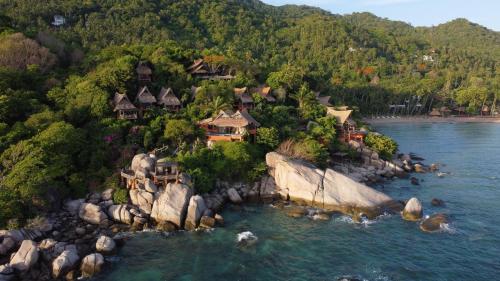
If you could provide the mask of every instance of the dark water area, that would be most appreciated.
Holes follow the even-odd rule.
[[[362,224],[355,224],[347,216],[335,215],[328,221],[315,221],[307,217],[297,219],[288,217],[285,212],[267,205],[253,205],[240,208],[228,208],[223,213],[227,226],[210,231],[183,232],[168,236],[160,233],[144,233],[134,234],[121,250],[107,265],[107,270],[94,280],[142,281],[157,280],[311,280],[319,281],[336,280],[342,276],[351,276],[366,280],[500,280],[500,124],[430,124],[397,124],[377,125],[376,129],[396,139],[402,152],[413,152],[425,158],[425,163],[442,163],[441,172],[447,173],[443,178],[433,174],[419,174],[415,176],[423,181],[420,186],[412,186],[408,179],[390,182],[379,188],[396,199],[407,199],[414,196],[422,200],[425,215],[441,212],[451,215],[451,223],[440,233],[425,233],[420,230],[417,223],[403,221],[399,215],[387,215]],[[237,234],[250,230],[258,239],[254,244],[244,246],[237,242]],[[446,207],[433,207],[429,202],[435,197],[445,200]]]

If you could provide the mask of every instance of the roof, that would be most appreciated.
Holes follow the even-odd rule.
[[[255,120],[247,111],[238,111],[233,114],[231,114],[225,111],[221,110],[219,114],[216,117],[205,119],[199,122],[199,124],[205,124],[212,125],[220,127],[244,127],[252,124],[259,128],[260,123]]]
[[[208,74],[210,70],[206,69],[206,65],[203,59],[198,59],[194,61],[192,65],[187,68],[187,71],[192,74]]]
[[[332,106],[329,102],[329,101],[331,97],[332,96],[320,96],[320,94],[321,93],[317,92],[315,94],[317,101],[321,104],[325,106]]]
[[[327,110],[327,114],[336,118],[337,122],[338,125],[343,124],[348,120],[352,113],[352,110],[335,110],[334,108],[330,107],[328,107]]]
[[[248,90],[247,87],[242,87],[244,88],[234,88],[234,93],[239,100],[243,103],[253,103],[253,101],[252,97],[248,94]]]
[[[137,109],[130,101],[126,95],[126,94],[115,93],[115,95],[113,101],[114,109],[113,111],[115,112],[121,110],[135,110]]]
[[[138,94],[136,97],[135,101],[140,103],[145,104],[151,103],[151,104],[156,102],[156,99],[151,93],[147,87],[148,86],[145,86],[140,89]]]
[[[441,116],[441,114],[438,109],[434,108],[429,114],[431,116]]]
[[[440,108],[440,111],[443,112],[451,112],[451,110],[447,107],[444,106]]]
[[[377,75],[376,75],[371,79],[370,84],[373,85],[378,85],[380,81],[380,77]]]
[[[264,98],[269,102],[275,102],[276,100],[271,94],[271,87],[267,86],[261,86],[259,87],[250,89],[250,93],[253,94],[255,93],[258,94]]]
[[[172,106],[180,106],[181,104],[180,100],[176,97],[172,89],[171,88],[165,89],[163,86],[162,88],[158,96],[157,95],[157,100],[159,105]]]
[[[137,73],[139,74],[146,75],[150,75],[152,74],[152,70],[151,69],[147,64],[146,62],[140,62],[137,67],[136,70]]]

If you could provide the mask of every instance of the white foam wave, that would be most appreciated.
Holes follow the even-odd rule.
[[[252,241],[257,241],[258,239],[258,237],[251,232],[249,231],[243,231],[245,232],[238,233],[237,236],[237,241],[238,243]]]
[[[441,223],[440,226],[440,231],[443,232],[449,233],[452,234],[454,234],[458,231],[449,223]]]

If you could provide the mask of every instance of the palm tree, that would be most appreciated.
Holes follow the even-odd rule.
[[[215,97],[209,107],[212,112],[213,116],[214,115],[218,114],[221,110],[224,110],[230,108],[230,105],[220,96],[216,96],[218,97]]]

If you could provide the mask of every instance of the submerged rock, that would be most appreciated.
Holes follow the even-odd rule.
[[[305,216],[307,214],[307,210],[304,208],[296,206],[291,206],[286,212],[287,216],[295,218],[297,218]]]
[[[164,191],[160,192],[153,204],[151,216],[157,223],[169,221],[174,224],[179,228],[183,227],[190,199],[194,191],[189,186],[182,184],[177,184],[169,183]]]
[[[214,218],[207,216],[202,216],[200,222],[200,227],[209,229],[214,227],[216,222],[215,218]]]
[[[30,269],[38,261],[39,255],[38,248],[35,242],[30,240],[24,240],[18,250],[12,258],[10,262],[10,266],[15,269],[19,271],[26,271]]]
[[[424,220],[422,222],[420,225],[420,229],[423,231],[428,232],[432,232],[441,230],[443,225],[449,223],[449,220],[447,215],[439,213],[440,214],[435,214]]]
[[[353,209],[361,209],[371,216],[375,216],[381,213],[385,207],[394,207],[400,210],[403,208],[390,197],[363,184],[357,182],[346,176],[331,169],[323,170],[319,169],[311,164],[303,161],[294,160],[275,152],[271,152],[266,155],[266,163],[271,169],[270,173],[274,176],[277,187],[281,189],[288,189],[288,195],[290,200],[304,203],[322,208],[328,210],[346,212]]]
[[[419,164],[415,164],[414,167],[414,171],[418,173],[426,173],[426,169],[423,165]]]
[[[421,203],[417,198],[413,197],[407,202],[402,214],[403,219],[410,221],[417,221],[421,219],[423,215],[423,209]]]
[[[93,276],[101,271],[104,264],[104,257],[99,253],[94,253],[86,256],[82,261],[80,269],[83,277],[88,278]]]
[[[431,201],[431,205],[437,207],[441,207],[445,205],[445,202],[442,200],[437,198],[433,198]]]

